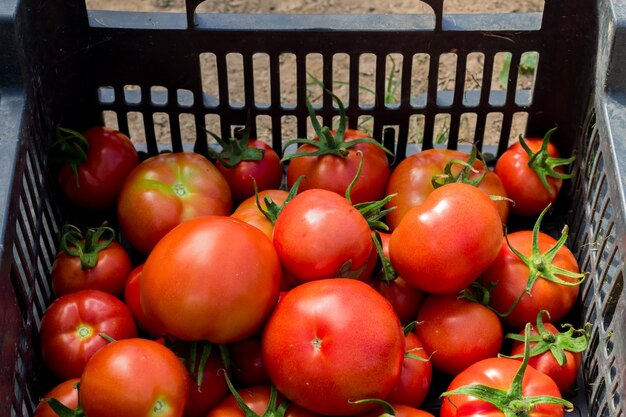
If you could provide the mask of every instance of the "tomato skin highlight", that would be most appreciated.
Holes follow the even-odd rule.
[[[186,405],[190,381],[181,360],[171,350],[156,342],[145,339],[133,338],[110,343],[95,354],[82,372],[79,396],[81,405],[88,417],[107,417],[111,416],[142,417],[154,415],[166,417],[182,417]]]
[[[373,266],[369,262],[374,249],[369,225],[363,216],[343,197],[331,191],[319,189],[305,191],[298,195],[285,206],[274,225],[273,242],[285,273],[297,283],[334,277],[346,277],[366,279]]]
[[[255,333],[277,303],[281,275],[280,262],[271,241],[258,229],[239,220],[223,216],[202,216],[184,222],[166,235],[155,247],[145,262],[140,285],[140,300],[146,316],[159,324],[166,333],[177,339],[190,341],[205,340],[215,343],[227,343],[243,339]]]
[[[136,337],[137,331],[131,313],[124,303],[112,295],[96,290],[84,290],[68,294],[57,299],[50,305],[44,314],[40,327],[41,350],[44,362],[53,373],[60,378],[65,379],[80,377],[86,364],[95,353],[109,342],[99,334],[103,333],[117,340]]]
[[[204,215],[229,215],[232,207],[232,197],[228,184],[215,165],[201,155],[189,152],[159,154],[144,161],[128,175],[120,192],[117,207],[117,211],[121,232],[129,244],[146,256],[161,238],[168,232],[183,221]]]
[[[284,295],[265,326],[262,338],[262,348],[263,360],[271,380],[278,390],[295,403],[314,412],[325,415],[353,415],[365,412],[373,408],[374,404],[350,405],[349,399],[384,398],[389,394],[399,379],[405,352],[405,340],[401,325],[392,308],[386,300],[368,285],[358,280],[342,278],[332,278],[300,284]]]
[[[441,294],[455,293],[465,288],[481,274],[496,257],[500,248],[503,235],[502,222],[494,203],[484,192],[473,186],[461,183],[451,183],[438,188],[431,193],[424,203],[409,210],[399,225],[392,233],[389,245],[389,251],[391,263],[401,277],[414,287],[430,293]]]

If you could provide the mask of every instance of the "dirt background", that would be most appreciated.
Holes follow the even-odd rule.
[[[376,13],[427,13],[432,12],[429,6],[417,0],[394,0],[383,2],[376,0],[207,0],[198,6],[197,13],[355,13],[359,14]],[[543,10],[544,0],[445,0],[443,13],[498,13],[539,12]],[[185,12],[184,0],[86,0],[88,9],[137,11]],[[465,83],[465,89],[479,89],[482,82],[484,57],[480,54],[471,54],[468,59]],[[442,57],[438,77],[439,90],[453,90],[455,82],[456,57],[452,54]],[[255,57],[255,95],[269,98],[268,69],[263,56]],[[369,85],[373,86],[374,72],[374,63],[360,67],[359,82],[363,86],[358,101],[363,104],[373,103],[373,95],[368,89]],[[209,54],[201,56],[205,92],[215,95],[216,75],[214,60]],[[335,92],[343,99],[347,98],[347,89],[341,85],[348,82],[347,60],[339,56],[334,64],[338,68],[334,76],[337,83]],[[281,86],[282,103],[293,103],[295,99],[295,75],[295,71],[287,71]],[[129,114],[128,119],[131,136],[136,143],[146,142],[141,114]],[[169,120],[166,115],[156,115],[153,119],[158,142],[170,142]],[[485,143],[497,143],[501,128],[501,118],[497,116],[486,119]],[[470,114],[462,116],[459,135],[459,141],[472,141],[476,121],[474,116]],[[181,134],[185,142],[193,142],[195,138],[195,123],[192,117],[180,120]],[[434,139],[437,143],[446,141],[450,119],[445,117],[436,120]],[[409,132],[409,141],[418,142],[423,138],[423,120],[418,117],[411,121]],[[526,121],[525,114],[514,118],[510,142],[525,132]],[[419,71],[412,77],[411,96],[426,92],[427,78],[419,78]],[[387,77],[398,77],[401,61],[392,56],[386,61]],[[270,141],[272,133],[268,120],[257,120],[259,138]],[[499,89],[498,73],[505,60],[505,54],[495,56],[495,67],[492,79],[492,89]],[[235,56],[231,63],[229,58],[230,75],[235,79],[241,76],[242,68]],[[282,128],[283,138],[295,138],[295,123],[287,121]],[[306,68],[313,74],[321,76],[322,62],[313,58]],[[518,88],[532,87],[534,76],[532,72],[521,76]],[[413,67],[428,69],[428,56],[414,56]],[[234,88],[230,93],[231,102],[243,102],[243,89]],[[387,93],[390,104],[399,100],[399,89],[390,88]],[[215,118],[206,118],[207,128],[213,131],[220,131]],[[116,128],[117,122],[115,115],[105,113],[105,123]],[[295,62],[289,62],[291,57],[287,56],[280,62],[285,68],[294,67]],[[371,130],[371,124],[366,118],[359,121],[363,130]],[[319,98],[321,91],[312,86],[310,93],[314,100]]]

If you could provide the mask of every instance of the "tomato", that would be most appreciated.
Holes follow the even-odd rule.
[[[260,229],[271,239],[273,235],[274,224],[271,220],[267,218],[259,208],[257,204],[257,196],[252,196],[240,203],[231,215],[231,217],[239,219]],[[267,203],[265,199],[268,198],[278,206],[282,205],[285,201],[289,193],[287,191],[272,189],[259,192],[258,199],[263,209],[267,211]]]
[[[548,310],[552,321],[557,321],[564,317],[575,304],[579,291],[579,285],[584,277],[579,271],[578,264],[574,255],[564,244],[567,236],[566,230],[559,241],[539,230],[541,221],[546,211],[545,209],[537,220],[533,231],[523,230],[508,234],[508,241],[502,238],[499,252],[494,261],[482,275],[481,283],[491,289],[489,305],[501,314],[503,322],[512,328],[521,329],[527,322],[534,323],[540,310]]]
[[[131,314],[125,304],[112,295],[96,290],[84,290],[62,296],[53,302],[44,313],[40,327],[41,351],[44,362],[51,371],[59,378],[68,379],[80,376],[87,362],[97,350],[108,344],[107,340],[100,335],[104,334],[116,340],[136,337],[137,331]]]
[[[159,343],[145,339],[134,338],[114,342],[105,346],[94,355],[87,364],[82,374],[79,395],[81,406],[88,417],[107,417],[111,416],[142,417],[153,415],[168,417],[182,417],[185,408],[190,382],[183,364],[173,352]]]
[[[263,360],[271,380],[278,390],[296,404],[323,415],[356,415],[372,409],[373,405],[351,405],[350,400],[370,398],[384,398],[390,393],[400,377],[405,349],[405,340],[401,325],[391,306],[382,296],[366,284],[358,280],[342,278],[332,278],[304,283],[286,293],[268,320],[262,335],[262,350]]]
[[[402,324],[407,324],[416,319],[420,307],[424,297],[424,292],[410,285],[401,277],[396,274],[392,274],[393,279],[389,280],[383,270],[381,273],[377,274],[369,281],[371,286],[379,292],[383,297],[389,301]],[[388,233],[378,232],[379,237],[380,235],[384,256],[389,259],[389,253],[388,248],[391,235]]]
[[[205,342],[174,342],[171,348],[183,362],[188,370],[190,379],[188,400],[185,409],[184,417],[206,417],[207,413],[222,401],[229,391],[224,374],[226,367],[221,357],[218,347]],[[198,378],[201,371],[203,378]]]
[[[57,385],[45,394],[35,409],[33,417],[58,417],[58,415],[51,407],[48,403],[48,400],[55,399],[70,409],[75,410],[78,406],[78,392],[77,385],[80,380],[79,378],[72,378]]]
[[[258,385],[270,385],[270,380],[263,362],[261,350],[261,339],[256,337],[252,337],[228,345],[228,349],[231,362],[231,370],[238,385],[248,387]]]
[[[271,241],[260,230],[241,221],[225,216],[202,216],[182,223],[166,235],[155,247],[146,260],[140,284],[140,296],[141,304],[147,316],[159,323],[167,334],[182,340],[206,340],[216,343],[234,342],[250,336],[256,332],[277,303],[281,275],[280,262]]]
[[[405,354],[401,374],[396,384],[386,399],[389,403],[402,404],[407,406],[418,407],[423,403],[429,391],[432,380],[432,365],[430,359],[417,335],[412,332],[408,332],[405,337]]]
[[[115,235],[113,229],[103,226],[97,229],[89,229],[85,238],[82,232],[74,226],[66,225],[63,229],[63,233],[60,244],[62,251],[56,256],[51,269],[51,284],[53,293],[58,296],[85,289],[97,289],[118,296],[122,294],[127,276],[131,271],[132,265],[128,254],[122,245],[114,241]],[[103,233],[109,231],[110,235],[108,239],[102,238]]]
[[[278,392],[275,404],[271,404],[271,387],[267,385],[259,385],[257,386],[249,387],[238,390],[237,393],[240,397],[242,402],[254,413],[259,416],[263,416],[269,408],[274,412],[272,415],[278,415],[275,411],[284,401],[284,397]],[[226,397],[221,403],[208,413],[207,417],[247,417],[237,400],[235,396],[231,394]],[[287,406],[284,417],[319,417],[318,415],[299,406],[296,404],[292,403]]]
[[[529,365],[551,377],[555,382],[563,395],[574,384],[582,363],[582,352],[587,349],[589,336],[587,330],[576,330],[569,324],[562,325],[567,330],[560,333],[552,323],[544,323],[541,316],[547,312],[543,311],[537,316],[537,326],[532,328],[530,332],[530,354]],[[514,339],[511,353],[511,357],[522,361],[524,350],[524,342],[525,329],[518,335],[510,334],[506,337]]]
[[[353,207],[347,199],[331,191],[319,189],[305,191],[297,195],[283,208],[274,226],[273,241],[284,271],[298,283],[333,277],[348,277],[364,279],[368,277],[366,273],[371,272],[370,257],[374,249],[368,223],[358,210]]]
[[[201,155],[190,152],[182,152],[157,155],[144,161],[129,174],[121,190],[117,206],[118,219],[123,236],[133,247],[144,254],[148,254],[154,246],[166,233],[185,220],[204,215],[229,215],[232,207],[232,198],[228,184],[222,175],[213,164]]]
[[[146,316],[140,301],[140,283],[144,265],[142,264],[131,271],[125,284],[124,293],[124,301],[130,310],[135,321],[140,330],[144,332],[148,335],[154,338],[161,336],[163,332],[158,323]]]
[[[564,405],[571,407],[568,402],[561,400],[561,395],[554,381],[546,375],[530,367],[524,369],[523,380],[513,380],[520,369],[520,362],[512,359],[502,358],[489,358],[475,363],[457,375],[450,384],[443,400],[439,417],[502,417],[506,416],[496,405],[486,402],[477,391],[471,391],[472,387],[479,384],[501,390],[501,394],[508,392],[508,396],[499,397],[499,406],[509,410],[510,415],[524,415],[530,417],[562,417],[564,413]],[[534,396],[549,396],[553,399],[545,399],[537,404],[526,400]],[[470,388],[471,394],[459,393],[452,394],[449,392],[462,387]]]
[[[564,173],[564,166],[573,162],[574,158],[561,159],[559,151],[550,140],[553,129],[548,132],[544,138],[520,138],[519,142],[512,145],[498,158],[494,169],[504,184],[508,197],[514,201],[511,209],[513,213],[523,216],[536,215],[549,205],[556,201],[564,179],[570,179],[572,175]]]
[[[386,220],[390,230],[394,230],[406,214],[411,208],[424,203],[429,194],[434,190],[433,179],[445,175],[446,166],[454,161],[459,161],[471,163],[472,156],[458,150],[440,149],[428,149],[409,156],[400,162],[393,171],[386,187],[386,195],[398,194],[387,204],[387,208],[396,207],[396,209],[387,214]],[[506,192],[498,175],[486,168],[483,162],[475,159],[472,165],[476,172],[468,171],[466,181],[475,182],[479,181],[477,187],[489,195],[506,197]],[[503,223],[507,222],[510,202],[505,201],[497,201],[496,205]],[[464,167],[460,163],[449,165],[451,175],[459,175]]]
[[[67,161],[60,169],[58,174],[59,182],[64,193],[73,203],[82,208],[93,210],[103,210],[114,206],[125,178],[139,162],[137,153],[130,139],[122,133],[107,127],[94,127],[81,134],[72,130],[60,128],[54,146],[60,148],[60,159]]]
[[[377,408],[373,411],[364,415],[364,417],[386,417],[390,416],[395,417],[434,417],[432,414],[426,411],[418,409],[412,406],[399,403],[395,403],[391,404],[387,403],[385,406]]]
[[[255,196],[255,182],[258,191],[270,189],[278,189],[282,183],[283,170],[279,156],[267,143],[255,139],[249,140],[248,134],[244,133],[244,137],[240,140],[232,138],[227,142],[220,139],[219,142],[223,148],[222,152],[212,155],[217,159],[215,164],[228,183],[235,201],[242,201],[251,196]]]
[[[496,257],[500,248],[503,234],[501,219],[494,203],[484,192],[473,186],[462,183],[451,183],[435,189],[422,204],[412,208],[408,211],[399,225],[392,233],[389,245],[390,260],[397,273],[411,285],[426,292],[443,294],[448,293],[455,293],[465,288],[481,274]]]
[[[500,350],[503,340],[503,330],[499,317],[487,307],[481,304],[461,298],[456,294],[430,295],[424,302],[417,317],[418,324],[414,330],[423,344],[426,351],[431,357],[431,361],[434,368],[446,374],[455,375],[472,364],[480,360],[492,357],[496,357]]]
[[[354,204],[379,200],[384,197],[385,187],[390,174],[387,154],[391,154],[384,146],[365,133],[357,130],[346,128],[346,118],[344,106],[340,99],[328,90],[324,90],[333,97],[339,109],[339,125],[337,130],[332,130],[319,124],[310,103],[307,98],[307,105],[309,116],[317,135],[313,140],[297,139],[287,142],[285,149],[293,144],[300,144],[295,153],[285,156],[282,161],[289,161],[286,171],[287,184],[290,189],[301,176],[305,176],[299,187],[300,192],[317,188],[329,190],[344,196],[347,188],[354,179],[362,160],[362,169],[356,182],[351,191],[351,200]]]

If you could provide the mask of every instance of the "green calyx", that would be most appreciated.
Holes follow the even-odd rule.
[[[528,166],[536,172],[545,188],[549,191],[550,195],[554,195],[555,191],[549,184],[547,177],[551,177],[559,179],[568,179],[574,176],[571,174],[567,174],[557,171],[556,168],[560,166],[567,166],[574,162],[575,156],[568,158],[557,158],[549,156],[548,147],[551,136],[556,129],[556,127],[549,130],[544,137],[540,149],[535,153],[531,150],[524,140],[522,136],[519,137],[519,143],[528,155],[529,159]]]
[[[255,192],[256,203],[258,208],[265,217],[273,224],[274,224],[285,206],[296,196],[300,183],[305,178],[302,174],[296,181],[291,188],[284,202],[280,205],[274,202],[272,198],[269,196],[264,197],[264,206],[259,199],[259,194],[256,182],[254,178],[252,179]]]
[[[254,412],[245,402],[233,385],[226,371],[224,374],[228,387],[236,402],[244,413],[245,417],[284,417],[287,409],[290,403],[289,401],[285,399],[278,405],[278,392],[274,385],[271,385],[270,397],[267,408],[261,416]]]
[[[77,167],[86,161],[89,148],[89,143],[85,136],[78,132],[73,130],[61,127],[57,125],[55,134],[56,138],[52,144],[53,154],[53,161],[59,163],[65,163],[69,164],[74,174],[76,182],[76,186],[80,187],[78,176]]]
[[[60,242],[60,246],[63,251],[70,256],[79,257],[81,262],[81,268],[84,270],[93,268],[97,265],[99,253],[110,245],[115,238],[115,231],[111,228],[107,226],[105,221],[98,229],[88,228],[85,237],[80,229],[73,225],[67,225],[63,226]],[[108,238],[103,238],[104,233],[109,233]]]
[[[263,149],[247,146],[250,138],[250,121],[248,117],[241,139],[231,138],[224,140],[215,133],[205,129],[205,131],[215,139],[222,148],[222,152],[217,152],[209,148],[209,153],[212,158],[218,160],[225,168],[233,168],[243,161],[258,161],[263,159],[265,152]]]
[[[544,216],[550,207],[549,205],[539,215],[533,228],[532,235],[531,256],[526,256],[520,252],[510,244],[507,233],[505,233],[505,238],[508,245],[511,250],[529,269],[529,275],[526,286],[524,290],[513,303],[507,312],[499,314],[501,317],[505,317],[511,313],[525,294],[530,294],[535,282],[539,279],[543,279],[558,284],[568,286],[574,286],[579,285],[585,280],[586,274],[570,271],[553,265],[552,262],[559,251],[565,244],[568,236],[568,226],[564,225],[560,238],[554,246],[544,253],[541,253],[539,246],[539,236],[541,223]],[[566,281],[558,276],[568,277],[573,279],[573,281]]]
[[[56,414],[60,417],[85,417],[85,414],[80,404],[80,396],[79,401],[76,409],[72,409],[68,407],[55,398],[45,398],[41,401],[45,401]],[[80,381],[75,384],[76,389],[79,390],[80,388]]]
[[[388,283],[393,281],[397,279],[398,275],[390,260],[385,256],[382,246],[381,239],[379,232],[375,231],[371,236],[373,242],[382,266],[382,271],[381,280]],[[406,337],[406,331],[405,334]]]
[[[295,152],[284,157],[281,162],[283,163],[295,158],[307,156],[313,156],[332,155],[343,158],[347,157],[349,153],[349,149],[360,143],[369,143],[378,147],[388,154],[393,156],[393,154],[380,143],[373,138],[365,137],[349,141],[345,141],[345,134],[347,126],[347,119],[344,106],[341,100],[333,93],[324,86],[322,82],[313,77],[311,77],[327,94],[331,95],[338,107],[339,111],[339,122],[338,127],[334,134],[327,126],[322,127],[316,117],[313,106],[308,97],[306,99],[306,105],[309,116],[318,140],[314,140],[299,138],[290,140],[283,146],[283,153],[290,146],[294,144],[302,145],[305,144],[315,147],[316,151],[306,152]]]
[[[448,162],[444,168],[443,174],[434,175],[431,180],[431,184],[435,189],[447,184],[454,183],[465,183],[474,186],[478,186],[484,178],[488,171],[481,156],[479,160],[483,162],[483,167],[480,171],[473,167],[478,157],[478,152],[476,146],[472,145],[472,151],[467,161],[457,160],[452,160]],[[457,174],[452,173],[452,168],[458,165],[462,167]],[[477,174],[481,174],[472,178],[472,174]]]
[[[570,324],[563,324],[564,332],[553,333],[546,329],[541,316],[545,315],[549,318],[550,316],[548,310],[543,310],[538,313],[536,327],[538,335],[528,335],[528,340],[534,344],[529,353],[531,357],[550,351],[559,365],[564,366],[567,362],[566,351],[577,353],[582,352],[587,349],[589,341],[589,329],[576,329]],[[521,341],[525,341],[525,335],[515,334],[510,333],[504,337],[514,340]],[[519,355],[506,356],[502,355],[503,357],[516,358],[520,358],[524,355],[518,354]]]
[[[504,390],[480,384],[463,386],[456,389],[444,392],[441,396],[446,397],[454,395],[462,395],[471,396],[488,403],[492,405],[501,411],[505,417],[528,417],[535,406],[546,404],[561,405],[567,409],[573,408],[572,403],[564,399],[558,397],[546,395],[530,396],[524,396],[522,388],[522,382],[527,368],[530,355],[530,344],[528,338],[531,326],[528,322],[525,328],[524,351],[523,359],[520,366],[513,379],[511,385],[508,390]]]
[[[349,400],[349,404],[353,405],[357,405],[373,403],[381,406],[383,410],[379,415],[379,417],[396,417],[396,412],[393,406],[385,400],[381,399],[374,398],[370,399],[367,399],[353,400]]]

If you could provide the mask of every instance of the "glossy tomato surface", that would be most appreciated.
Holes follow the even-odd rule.
[[[431,193],[425,202],[409,210],[392,234],[389,246],[390,259],[398,274],[411,285],[426,292],[441,294],[455,293],[465,288],[481,274],[496,257],[500,248],[503,235],[502,223],[495,204],[484,192],[473,186],[461,183],[451,183],[438,188]]]
[[[262,348],[263,360],[271,380],[278,390],[295,403],[322,415],[355,415],[372,409],[374,405],[351,405],[349,400],[371,398],[385,398],[391,391],[400,377],[405,349],[405,340],[401,325],[391,306],[382,296],[365,283],[353,279],[334,278],[304,283],[292,289],[282,297],[276,309],[269,319],[262,336]]]
[[[163,331],[158,323],[146,316],[140,301],[140,284],[144,265],[142,264],[132,270],[127,279],[124,290],[124,301],[130,310],[139,329],[149,336],[155,338],[157,338],[163,335]]]
[[[277,303],[281,274],[280,263],[273,245],[266,235],[258,229],[244,222],[226,216],[202,216],[182,223],[165,236],[156,246],[145,262],[140,285],[140,301],[146,315],[157,322],[167,334],[182,340],[207,340],[214,343],[228,343],[247,338],[256,332]]]
[[[173,352],[159,343],[145,339],[133,338],[110,343],[97,352],[87,364],[82,374],[79,395],[81,405],[86,415],[93,417],[108,417],[112,416],[141,417],[156,415],[166,417],[181,417],[185,409],[190,381],[182,362]]]
[[[232,199],[230,189],[224,177],[214,165],[201,155],[189,152],[160,154],[144,161],[128,175],[121,190],[117,206],[117,212],[122,235],[134,248],[147,255],[161,238],[169,231],[185,220],[204,215],[229,215],[232,207]]]
[[[80,381],[80,378],[72,378],[57,385],[44,395],[37,406],[34,413],[33,417],[58,417],[58,415],[50,406],[47,401],[53,398],[57,400],[70,409],[75,410],[78,405],[78,392],[77,385]]]

